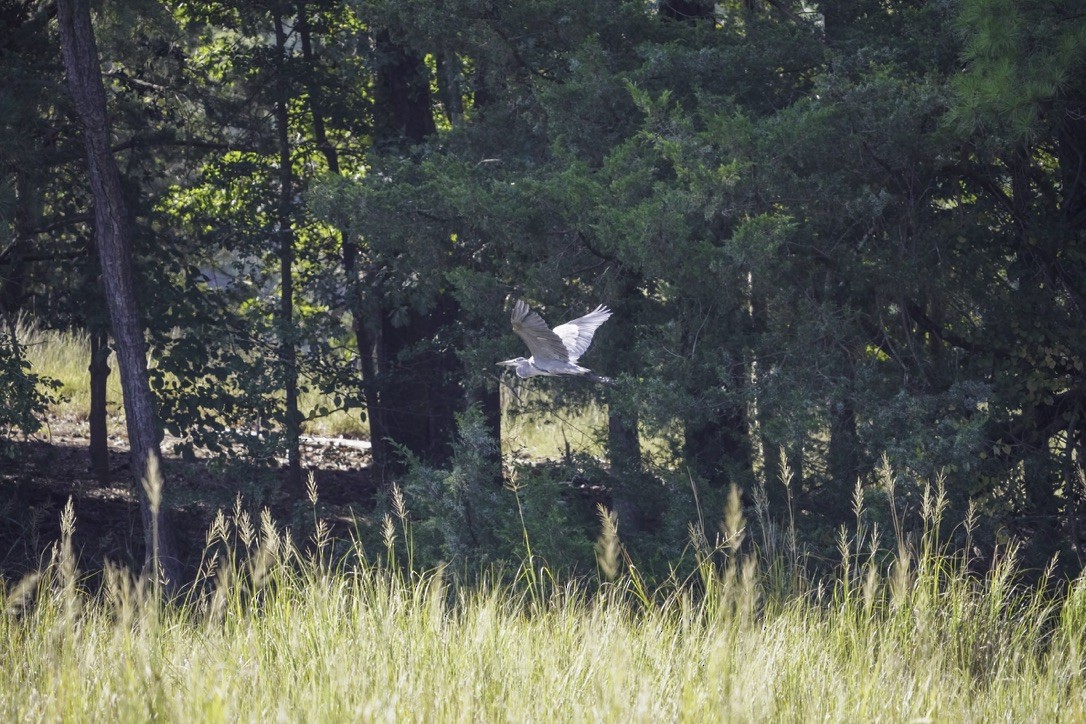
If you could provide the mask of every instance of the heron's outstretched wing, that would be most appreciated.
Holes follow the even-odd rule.
[[[569,355],[562,339],[548,328],[544,320],[535,312],[530,310],[527,304],[523,300],[518,300],[514,307],[511,317],[512,329],[527,345],[532,355],[536,361],[569,361]]]
[[[568,352],[568,358],[570,362],[576,363],[589,347],[596,331],[613,313],[605,306],[601,305],[588,314],[556,327],[553,331],[561,340]]]

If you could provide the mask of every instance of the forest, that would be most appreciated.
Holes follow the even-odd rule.
[[[0,528],[8,609],[23,590],[80,590],[89,602],[147,585],[217,611],[209,550],[251,582],[222,606],[245,608],[264,572],[256,542],[295,539],[279,588],[361,557],[398,574],[357,594],[382,611],[476,583],[487,597],[520,590],[529,608],[569,581],[643,607],[696,599],[745,636],[744,616],[816,616],[824,590],[893,618],[903,569],[983,598],[1010,572],[1040,598],[1009,599],[987,634],[1034,619],[1054,648],[1053,620],[1086,622],[1086,382],[1086,7],[1069,0],[511,0],[0,0]],[[509,324],[518,299],[556,325],[606,304],[613,312],[580,362],[610,381],[569,377],[520,379],[496,363],[527,352]],[[827,715],[795,700],[728,710],[752,718]],[[74,339],[79,397],[42,351]],[[488,693],[454,712],[505,718]],[[332,468],[314,440],[360,452]],[[985,670],[986,641],[952,666]],[[538,624],[498,606],[509,627]],[[804,600],[804,614],[766,601]],[[341,605],[319,598],[328,623]],[[344,718],[380,716],[344,705]],[[27,715],[2,695],[0,711]],[[1081,650],[1067,657],[1081,680]]]
[[[566,455],[541,477],[586,481],[620,510],[629,536],[662,548],[693,519],[698,488],[714,501],[735,484],[749,505],[759,487],[774,519],[793,506],[811,543],[831,541],[859,484],[877,494],[880,465],[894,470],[902,505],[914,508],[924,484],[940,479],[959,518],[973,500],[989,547],[1016,535],[1045,559],[1059,550],[1066,565],[1081,566],[1086,335],[1086,20],[1073,3],[843,2],[828,10],[787,3],[517,2],[95,3],[87,53],[65,56],[57,4],[9,0],[4,8],[0,311],[4,319],[1,419],[10,439],[38,432],[49,407],[48,371],[30,369],[15,324],[86,333],[92,360],[116,347],[137,479],[165,429],[179,452],[286,466],[283,491],[303,498],[302,426],[336,410],[350,410],[373,445],[366,475],[379,491],[396,479],[464,517],[517,472],[502,464],[502,378],[495,362],[522,352],[507,323],[513,299],[527,299],[556,324],[605,302],[616,312],[587,357],[614,386],[535,378],[517,389],[537,391],[535,415],[602,404],[597,456]],[[105,392],[89,401],[90,448],[105,445]],[[479,541],[436,540],[439,557],[495,553]],[[125,284],[112,280],[106,239],[129,260]],[[99,107],[86,115],[79,98],[98,86]],[[90,165],[84,141],[92,125],[100,144]],[[310,388],[319,400],[305,409],[299,393]],[[91,365],[99,390],[109,365]],[[105,206],[124,226],[103,227]]]

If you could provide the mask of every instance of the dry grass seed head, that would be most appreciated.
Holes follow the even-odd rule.
[[[382,523],[382,536],[385,547],[389,552],[393,552],[396,537],[394,524],[390,515],[385,514]]]
[[[724,545],[733,552],[738,550],[743,540],[745,533],[745,523],[738,486],[733,483],[730,488],[725,508],[723,525]]]
[[[268,550],[268,552],[274,556],[278,554],[280,545],[280,537],[272,516],[271,511],[265,506],[261,511],[260,516],[261,538],[261,547]]]
[[[162,493],[163,485],[158,456],[152,452],[148,454],[145,476],[141,482],[145,493],[149,502],[152,514],[157,514],[162,501]]]
[[[406,521],[408,514],[404,496],[399,486],[393,481],[391,494],[393,506],[393,510],[398,519],[402,522]]]
[[[601,504],[597,504],[597,513],[601,523],[601,531],[600,536],[595,545],[596,558],[601,571],[608,582],[613,581],[617,575],[619,568],[619,561],[620,545],[618,535],[618,518],[614,511],[609,510]]]

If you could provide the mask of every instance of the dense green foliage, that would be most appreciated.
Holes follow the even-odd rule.
[[[1086,18],[1073,4],[987,0],[844,0],[832,3],[672,0],[523,1],[328,0],[116,3],[96,6],[96,29],[110,98],[115,152],[128,192],[160,414],[184,450],[297,461],[298,432],[305,422],[337,410],[365,410],[379,482],[399,480],[420,517],[420,550],[434,560],[484,561],[520,554],[526,528],[562,563],[590,560],[592,502],[614,508],[630,545],[661,566],[686,546],[688,526],[721,506],[731,483],[780,525],[792,510],[804,543],[830,550],[857,486],[885,496],[879,465],[900,471],[897,495],[915,510],[927,482],[941,478],[955,511],[978,510],[977,544],[987,555],[1010,536],[1024,539],[1037,567],[1058,551],[1064,565],[1079,568],[1086,434]],[[0,124],[0,314],[29,314],[42,326],[100,331],[106,326],[76,127],[65,92],[49,3],[0,0]],[[520,352],[506,320],[514,298],[525,298],[555,323],[605,302],[615,311],[584,362],[617,382],[610,388],[574,380],[532,381],[549,401],[536,415],[601,401],[608,415],[604,461],[574,454],[544,467],[502,461],[502,388],[494,362]],[[308,388],[323,401],[298,406]]]
[[[25,347],[12,332],[0,332],[0,440],[11,437],[14,433],[33,434],[39,430],[48,407],[58,401],[54,391],[59,385],[58,381],[36,374],[26,356]]]

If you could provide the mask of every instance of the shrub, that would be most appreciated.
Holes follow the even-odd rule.
[[[60,385],[59,381],[34,373],[26,358],[25,349],[11,331],[0,331],[0,438],[9,438],[16,430],[27,436],[38,431],[43,426],[43,418],[48,406],[57,402],[56,390]]]

